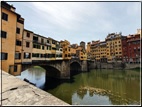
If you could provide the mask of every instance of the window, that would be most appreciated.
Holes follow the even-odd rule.
[[[51,50],[51,47],[49,47],[49,50]]]
[[[119,42],[120,44],[120,41]]]
[[[47,45],[47,51],[49,49]]]
[[[14,72],[17,72],[17,65],[14,65]]]
[[[41,54],[41,58],[45,58],[45,54]]]
[[[41,43],[44,43],[44,39],[41,39]]]
[[[121,52],[118,53],[121,54]]]
[[[134,53],[136,53],[136,49],[134,49]]]
[[[52,47],[52,50],[56,50],[56,48]]]
[[[132,42],[132,44],[136,44],[136,42]]]
[[[68,57],[71,57],[70,53],[69,55],[68,53]]]
[[[21,53],[15,53],[15,59],[21,59]]]
[[[3,38],[7,38],[7,32],[3,31],[1,31],[1,37]]]
[[[17,28],[16,31],[17,34],[20,34],[20,28]]]
[[[33,48],[41,49],[40,45],[33,44]]]
[[[117,47],[117,45],[114,46]]]
[[[140,44],[140,41],[137,41],[137,44]]]
[[[31,57],[31,53],[24,53],[24,59],[30,59]],[[34,58],[34,55],[33,56]]]
[[[53,59],[54,57],[55,59],[55,54],[51,54]]]
[[[38,37],[34,36],[33,35],[33,40],[36,41],[38,41]]]
[[[42,46],[42,50],[44,50],[44,46]]]
[[[47,40],[47,43],[49,43],[49,40]]]
[[[6,21],[8,21],[8,14],[7,14],[3,12],[2,13],[2,19]]]
[[[30,37],[30,33],[27,32],[27,37]]]
[[[21,46],[21,41],[16,40],[16,44],[17,46]]]
[[[0,55],[0,60],[7,60],[8,53],[2,53],[4,52],[0,53],[1,57]]]
[[[58,53],[57,55],[56,53],[56,57],[59,57]]]
[[[28,42],[26,42],[26,47],[29,47],[30,43]]]
[[[121,45],[118,46],[121,47]]]
[[[67,57],[67,54],[65,54],[65,57]]]
[[[118,52],[115,53],[118,54]]]
[[[52,41],[52,44],[55,44],[55,41]]]
[[[59,57],[62,57],[62,54],[60,54]]]
[[[140,51],[140,47],[138,47],[138,54]]]
[[[69,50],[70,52],[70,47]]]

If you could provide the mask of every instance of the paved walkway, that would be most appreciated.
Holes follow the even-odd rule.
[[[70,105],[61,100],[46,92],[28,83],[17,78],[16,77],[9,74],[3,71],[2,72],[2,105]]]

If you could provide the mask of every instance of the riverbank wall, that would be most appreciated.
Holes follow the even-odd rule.
[[[133,63],[131,64],[119,62],[111,63],[103,63],[93,62],[94,61],[90,62],[89,63],[88,65],[89,69],[95,69],[93,68],[100,69],[129,69],[140,68],[140,64],[138,63],[133,64],[135,63]]]
[[[42,90],[24,81],[19,79],[20,78],[16,78],[16,77],[9,74],[3,71],[1,71],[2,73],[1,72],[2,82],[2,94],[1,92],[2,97],[1,101],[2,105],[70,105],[65,102],[57,98],[49,93]]]

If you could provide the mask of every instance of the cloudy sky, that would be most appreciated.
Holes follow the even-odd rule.
[[[93,40],[99,40],[103,41],[107,35],[108,33],[117,32],[117,33],[122,32],[122,36],[123,35],[135,34],[138,31],[136,30],[141,28],[141,7],[140,2],[8,2],[9,4],[13,4],[14,7],[16,7],[16,12],[20,14],[25,20],[24,28],[25,26],[25,28],[43,36],[48,37],[54,38],[54,39],[59,41],[62,40],[68,40],[71,44],[75,43],[79,44],[81,40],[82,41],[89,42]]]

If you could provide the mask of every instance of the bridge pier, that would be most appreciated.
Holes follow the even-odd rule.
[[[62,70],[61,74],[60,79],[70,79],[70,61],[68,60],[63,60],[61,64],[61,72]]]
[[[88,67],[87,60],[84,60],[80,63],[82,63],[81,66],[82,64],[81,68],[82,72],[86,72],[88,69]]]

